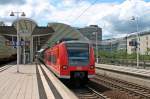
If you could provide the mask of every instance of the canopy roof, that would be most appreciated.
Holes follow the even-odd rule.
[[[49,43],[49,46],[53,46],[56,42],[65,38],[76,39],[80,40],[81,41],[85,41],[89,42],[90,41],[77,30],[77,29],[66,24],[60,23],[50,23],[49,22],[48,27],[52,27],[54,30],[55,31],[51,38],[47,43]]]
[[[3,35],[9,35],[7,36],[11,35],[9,36],[16,35],[17,33],[17,24],[18,26],[18,32],[21,33],[32,35],[34,36],[35,34],[35,36],[46,35],[51,34],[55,31],[50,27],[41,27],[36,24],[37,23],[32,20],[33,19],[25,18],[20,18],[19,20],[15,20],[12,25],[13,26],[0,26],[0,34]]]

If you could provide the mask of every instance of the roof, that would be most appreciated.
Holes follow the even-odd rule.
[[[11,26],[0,26],[0,34],[5,35],[16,35],[16,31],[15,27]]]
[[[17,30],[15,29],[17,29],[17,25],[18,25],[18,29],[19,33],[20,33],[36,36],[40,36],[52,34],[54,31],[52,27],[42,27],[37,25],[36,22],[35,23],[32,19],[26,18],[20,18],[19,20],[15,20],[12,25],[13,26],[0,26],[0,34],[3,35],[9,35],[7,36],[11,35],[9,36],[15,35],[17,34]]]
[[[34,36],[40,36],[52,34],[54,31],[51,27],[38,27],[36,26],[33,31],[32,34]],[[0,34],[3,35],[8,35],[12,36],[13,35],[17,35],[17,32],[15,27],[13,26],[0,26]]]
[[[38,36],[42,35],[40,36],[45,35],[51,34],[55,31],[50,27],[35,27],[35,29],[33,31],[32,35],[36,36],[37,34],[37,36],[40,35]]]
[[[61,23],[50,23],[49,22],[48,27],[52,27],[54,30],[55,31],[51,38],[47,43],[49,43],[49,46],[52,46],[56,43],[58,43],[56,42],[66,38],[75,39],[77,39],[81,41],[85,41],[89,42],[89,40],[83,35],[78,31],[80,30],[75,29],[77,28],[72,27],[69,25]],[[44,45],[43,47],[45,47]]]

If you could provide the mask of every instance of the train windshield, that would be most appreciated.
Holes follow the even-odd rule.
[[[82,43],[76,44],[78,43],[73,43],[71,44],[67,44],[68,55],[69,59],[69,65],[72,66],[85,66],[89,64],[89,44],[84,43],[86,44],[83,43],[81,44]]]

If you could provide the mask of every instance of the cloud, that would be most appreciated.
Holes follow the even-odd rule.
[[[150,2],[146,2],[142,0],[127,0],[122,3],[103,3],[94,5],[89,11],[88,11],[79,19],[80,21],[85,20],[87,19],[88,20],[83,22],[86,22],[88,25],[93,24],[99,24],[103,29],[104,36],[108,38],[109,37],[118,37],[125,34],[137,31],[137,20],[138,22],[138,31],[140,31],[150,30]],[[137,19],[135,21],[131,20],[132,15],[133,16]]]
[[[14,3],[12,4],[24,4],[25,2],[25,0],[0,0],[0,4],[3,5],[10,4]]]
[[[39,22],[43,22],[41,21],[44,20],[44,23],[48,23],[48,21],[45,16],[48,15],[50,15],[51,10],[54,10],[54,6],[50,4],[49,0],[35,0],[37,1],[31,0],[26,0],[26,3],[21,5],[13,4],[13,3],[5,5],[1,5],[0,3],[0,9],[3,9],[1,10],[0,11],[0,21],[4,21],[4,22],[9,24],[9,26],[11,22],[12,23],[16,18],[16,16],[14,17],[9,16],[11,11],[20,12],[25,12],[26,16],[24,17],[30,18],[34,20],[38,23],[40,24],[38,25],[42,24]]]
[[[136,32],[137,28],[136,29],[137,23],[138,20],[138,29],[139,31],[143,31],[149,28],[150,30],[150,22],[149,24],[150,20],[150,13],[147,12],[150,10],[150,3],[147,3],[142,0],[128,0],[122,3],[123,4],[118,5],[118,9],[114,10],[117,12],[113,13],[111,13],[107,16],[102,18],[104,19],[102,20],[108,21],[106,22],[110,22],[109,23],[108,27],[110,27],[110,30],[115,32],[118,33],[123,33]],[[131,20],[132,15],[133,16],[135,17],[135,21]]]
[[[8,23],[12,22],[15,18],[10,17],[9,14],[12,11],[23,11],[26,13],[26,17],[28,17],[33,19],[40,25],[47,25],[48,22],[61,22],[77,27],[83,27],[92,24],[97,24],[101,27],[103,28],[103,35],[109,37],[107,36],[111,37],[114,35],[122,35],[120,34],[135,32],[136,30],[136,20],[132,21],[130,17],[135,16],[138,21],[139,31],[142,31],[150,29],[150,2],[142,0],[127,0],[120,2],[109,2],[99,2],[91,6],[92,2],[88,0],[35,0],[26,0],[25,3],[24,3],[20,5],[16,4],[16,7],[13,3],[9,3],[4,5],[0,2],[0,21],[4,20],[4,21]],[[86,11],[84,10],[88,8],[88,7],[90,8]],[[20,1],[18,0],[15,2]],[[82,12],[85,11],[84,13]],[[83,13],[82,15],[80,14]]]

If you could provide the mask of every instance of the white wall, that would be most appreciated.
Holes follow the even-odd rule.
[[[144,54],[146,54],[147,50],[147,48],[150,48],[150,34],[147,34],[139,36],[139,41],[140,45],[139,46],[139,53],[143,55]],[[136,36],[131,36],[133,37],[128,37],[127,40],[127,52],[130,54],[134,52],[131,50],[135,47],[129,46],[129,42],[133,39],[136,39]]]

